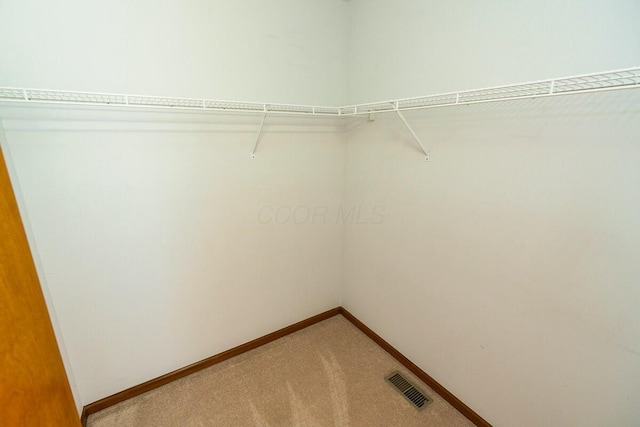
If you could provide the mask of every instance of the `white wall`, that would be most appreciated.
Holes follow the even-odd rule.
[[[46,295],[50,296],[67,366],[71,366],[83,405],[339,304],[344,273],[343,304],[495,425],[566,425],[633,424],[640,416],[633,405],[639,393],[637,289],[638,218],[638,94],[618,93],[417,112],[406,115],[432,149],[433,161],[425,164],[396,118],[379,115],[376,121],[354,128],[345,139],[333,121],[270,119],[256,161],[249,158],[259,118],[89,109],[3,107],[0,111],[28,225]],[[638,2],[444,2],[359,0],[196,2],[0,2],[0,85],[335,105],[418,95],[638,65],[640,43],[633,25],[640,16]],[[363,213],[345,233],[338,212],[340,206]],[[286,222],[287,208],[307,207],[320,216]],[[279,208],[281,225],[269,215]],[[400,317],[393,303],[404,307]]]
[[[347,226],[345,242],[345,288],[342,304],[495,426],[585,425],[638,425],[640,413],[635,403],[640,397],[640,315],[638,311],[640,272],[637,256],[640,251],[640,173],[637,166],[640,159],[640,94],[629,92],[604,94],[470,106],[408,113],[406,117],[431,150],[432,161],[427,164],[396,116],[378,115],[375,121],[355,128],[348,136],[346,205],[385,206],[385,218],[378,227]],[[414,96],[640,65],[640,39],[636,36],[640,5],[637,1],[593,2],[459,2],[356,0],[350,1],[349,101],[358,102]]]
[[[148,315],[165,309],[160,298],[146,300],[154,285],[150,277],[161,273],[156,264],[169,265],[165,246],[154,249],[158,241],[145,235],[162,219],[153,217],[154,196],[138,197],[148,190],[161,197],[157,182],[133,180],[159,173],[151,163],[136,163],[147,149],[153,153],[158,132],[175,126],[191,139],[193,159],[204,159],[213,146],[205,146],[219,127],[208,128],[200,115],[192,126],[183,115],[154,115],[142,133],[131,120],[147,116],[93,113],[85,119],[80,111],[4,109],[0,115],[9,125],[10,145],[0,133],[3,147],[15,153],[16,164],[7,156],[41,281],[78,407],[123,388],[229,347],[223,343],[237,343],[314,313],[318,307],[335,306],[337,287],[333,255],[323,256],[319,262],[326,273],[304,283],[320,293],[311,305],[294,306],[263,322],[260,310],[249,313],[252,321],[233,323],[213,344],[205,339],[144,364],[139,362],[159,343],[158,327]],[[9,86],[312,104],[342,104],[346,101],[347,5],[342,1],[249,0],[239,1],[85,1],[69,0],[50,2],[0,0],[0,86]],[[201,248],[193,246],[171,263],[184,270],[158,277],[160,294],[175,285],[182,272],[196,275],[188,301],[197,300],[201,307],[170,330],[168,339],[184,330],[202,331],[185,325],[195,318],[207,321],[218,315],[201,313],[218,305],[233,307],[237,296],[252,292],[250,278],[241,275],[228,282],[213,275],[210,289],[199,281],[205,273],[188,260],[190,252],[226,247],[232,237],[227,230],[220,239],[207,228]],[[221,178],[211,186],[227,186],[219,201],[224,204],[246,185],[269,193],[254,201],[305,203],[301,188],[316,188],[304,180],[317,180],[318,167],[309,169],[299,183],[295,179],[299,170],[288,162],[278,169],[287,168],[272,189],[255,176],[233,184],[226,182],[232,170],[202,179]],[[280,304],[298,290],[289,282],[300,270],[271,262],[264,282],[275,288],[270,303]],[[255,170],[260,166],[243,164],[258,125],[243,119],[231,134],[214,137],[242,152],[242,167],[232,161],[224,167]],[[179,189],[172,187],[161,207],[174,222],[214,209],[211,201],[197,200],[188,208],[167,204]],[[123,158],[118,183],[108,183],[108,165],[97,171],[88,170],[93,163],[82,164],[83,159],[95,159],[115,146]],[[288,228],[290,234],[274,247],[265,247],[272,236],[256,235],[262,249],[272,255],[291,246],[307,227]],[[125,316],[113,308],[121,299],[121,286],[140,286],[141,280],[150,280],[123,309]],[[139,237],[136,252],[147,253],[138,260],[121,255],[120,240],[130,234]],[[240,282],[241,290],[230,292],[231,301],[208,304],[201,297],[236,287]],[[284,129],[283,146],[307,137],[308,126],[296,127],[304,133],[291,134],[291,122]],[[177,166],[166,171],[168,183],[189,178]],[[125,227],[126,218],[140,223],[150,215],[152,219],[141,232]],[[91,259],[81,270],[72,272],[76,251]],[[115,213],[101,207],[113,201],[118,220],[109,226],[100,223]],[[70,157],[60,158],[60,144],[73,144]],[[242,236],[248,227],[240,235],[252,256],[257,242]],[[129,321],[134,323],[147,322],[119,338]],[[185,197],[198,198],[208,187],[195,187]],[[52,208],[42,200],[53,194],[62,196]],[[298,148],[285,149],[287,160],[297,159]],[[40,120],[47,115],[65,121],[57,125]],[[324,132],[318,138],[334,142],[341,137]],[[112,194],[118,187],[134,186],[125,195]],[[70,230],[73,221],[80,222],[64,240],[57,233]],[[332,151],[335,164],[343,162],[341,151]],[[93,228],[100,230],[89,241],[83,233]],[[65,197],[88,197],[65,206]],[[230,263],[220,273],[226,278],[236,264]],[[133,199],[140,203],[129,211],[123,204]],[[151,343],[135,344],[137,338],[148,335]],[[43,171],[57,173],[62,169],[64,176],[42,176]],[[89,303],[107,292],[97,308]],[[155,152],[168,162],[169,150]],[[20,176],[24,182],[24,197],[16,180]],[[70,253],[61,252],[61,240],[69,247]],[[325,202],[332,202],[335,193],[328,192]],[[82,192],[75,187],[83,181],[87,185]],[[69,212],[74,203],[87,205]],[[120,256],[130,263],[120,268]],[[237,138],[250,145],[233,145]],[[131,311],[135,305],[142,308],[138,315]],[[99,192],[103,185],[110,187],[104,195]],[[182,165],[189,170],[189,161],[184,157]],[[93,255],[91,249],[100,242],[100,247]],[[123,278],[114,289],[112,280]],[[316,288],[325,279],[326,289]],[[181,125],[160,124],[163,120]],[[174,133],[166,138],[181,139]],[[332,177],[326,185],[336,185]]]
[[[261,117],[158,112],[148,113],[94,109],[5,107],[0,111],[11,155],[48,287],[83,405],[207,357],[341,304],[343,226],[329,216],[312,218],[301,208],[289,221],[287,207],[310,206],[334,210],[342,202],[345,166],[343,137],[334,121],[268,117],[256,160],[249,158]],[[272,213],[284,206],[276,219]]]
[[[637,305],[640,300],[640,167],[640,92],[617,92],[408,112],[406,117],[431,149],[431,161],[427,163],[396,116],[379,114],[375,121],[354,129],[349,133],[346,205],[384,207],[384,220],[376,226],[347,225],[345,244],[345,286],[343,305],[495,426],[571,426],[638,425],[640,418],[640,312]]]
[[[416,96],[594,72],[640,65],[640,44],[637,23],[640,18],[640,2],[633,0],[508,1],[504,0],[477,1],[473,0],[443,1],[407,0],[352,0],[349,4],[349,103],[358,103]]]
[[[43,294],[58,346],[71,390],[78,413],[80,414],[83,407],[70,360],[66,348],[62,334],[61,327],[57,317],[51,294],[42,265],[37,244],[36,238],[33,231],[20,185],[18,181],[17,175],[2,122],[0,119],[0,147],[3,151],[5,163],[7,167],[20,213],[32,256]]]
[[[0,0],[0,86],[8,86],[141,94],[321,105],[344,104],[346,95],[346,70],[347,3],[340,0],[245,0],[233,1],[211,0],[117,0],[101,1],[67,0],[49,1],[27,0],[22,1]]]

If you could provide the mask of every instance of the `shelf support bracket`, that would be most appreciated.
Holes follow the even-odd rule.
[[[262,134],[263,127],[267,116],[267,112],[265,111],[259,127],[258,133],[256,139],[253,149],[251,153],[251,158],[254,159],[256,158],[255,154],[259,144]]]
[[[401,120],[405,127],[412,136],[414,140],[425,156],[425,161],[429,161],[430,157],[429,153],[425,148],[420,139],[413,130],[412,128],[403,115],[397,108],[395,111]]]

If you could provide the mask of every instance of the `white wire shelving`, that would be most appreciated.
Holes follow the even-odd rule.
[[[527,99],[635,88],[640,88],[640,67],[635,67],[610,71],[471,90],[338,107],[228,101],[193,98],[182,98],[155,96],[35,89],[0,87],[0,102],[39,104],[85,105],[134,108],[188,110],[260,114],[262,118],[251,156],[255,158],[267,115],[284,115],[342,117],[372,116],[378,113],[395,112],[424,155],[427,162],[430,158],[429,151],[403,115],[402,111],[513,100]]]
[[[296,115],[323,115],[336,116],[340,114],[339,107],[296,105],[272,103],[261,103],[190,98],[183,98],[156,96],[73,91],[0,87],[0,101],[47,104],[80,105],[88,105],[118,107],[132,107],[210,111],[227,112],[283,114]]]
[[[213,100],[209,99],[154,96],[21,88],[0,87],[0,102],[13,102],[37,104],[91,105],[115,107],[132,107],[245,113],[320,116],[354,116],[375,113],[400,111],[532,98],[634,88],[640,87],[640,67],[630,68],[561,78],[432,95],[337,107]]]
[[[340,107],[340,115],[359,115],[383,112],[401,111],[501,101],[536,98],[554,96],[634,88],[640,88],[640,67],[624,69],[567,77],[485,88],[417,97]]]

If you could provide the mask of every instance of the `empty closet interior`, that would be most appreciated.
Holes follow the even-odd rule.
[[[493,425],[636,425],[640,420],[640,261],[640,39],[637,28],[640,6],[636,1],[587,2],[368,0],[116,1],[102,2],[26,0],[0,3],[0,139],[77,408],[336,307],[346,308]]]

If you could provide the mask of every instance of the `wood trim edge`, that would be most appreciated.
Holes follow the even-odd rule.
[[[90,405],[86,405],[88,406],[84,406],[82,411],[80,419],[82,427],[86,427],[87,421],[90,414],[88,413],[86,408]]]
[[[380,346],[417,377],[426,384],[463,415],[477,426],[482,427],[493,427],[488,422],[440,384],[391,345],[344,308],[340,306],[340,314],[353,324],[366,335]]]
[[[291,325],[251,341],[182,368],[148,381],[84,406],[81,417],[82,426],[86,427],[87,420],[90,415],[133,397],[137,396],[149,391],[196,372],[221,362],[276,340],[290,334],[337,315],[341,313],[341,307],[337,307]]]

